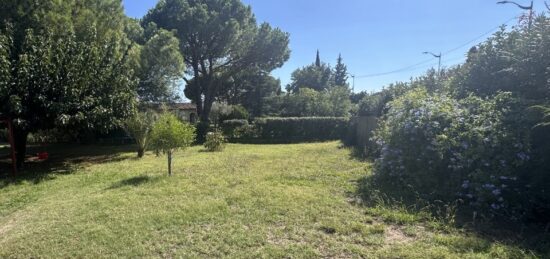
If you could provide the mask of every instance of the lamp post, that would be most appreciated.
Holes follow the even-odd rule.
[[[356,92],[355,91],[355,77],[356,77],[355,75],[350,73],[346,73],[346,75],[350,76],[352,79],[352,93]]]
[[[423,52],[423,54],[431,55],[436,58],[438,58],[439,62],[438,63],[438,77],[442,76],[441,75],[441,63],[442,55],[441,53],[437,54],[430,52]]]
[[[530,6],[527,6],[521,5],[513,1],[499,1],[501,2],[497,2],[497,4],[513,4],[520,8],[521,9],[525,10],[529,10],[529,21],[528,28],[530,29],[532,25],[533,15],[533,9],[534,5],[532,0]],[[548,5],[547,6],[548,8]]]
[[[354,74],[350,74],[350,75],[352,78],[352,93],[355,93],[355,76]]]

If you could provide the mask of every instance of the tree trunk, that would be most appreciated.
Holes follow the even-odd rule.
[[[28,132],[25,130],[19,129],[15,126],[13,130],[14,137],[16,156],[16,165],[18,169],[21,169],[25,160],[26,155],[26,151]]]
[[[170,177],[172,174],[172,151],[170,151],[167,153],[168,163],[168,173]]]
[[[195,100],[197,108],[197,113],[200,117],[202,115],[203,111],[203,105],[202,96],[200,88],[201,88],[200,81],[199,67],[199,63],[196,60],[198,59],[193,59],[192,65],[194,73],[194,78],[193,82],[195,91],[194,96],[195,94]]]
[[[209,121],[209,117],[212,109],[213,103],[213,98],[205,98],[204,105],[202,112],[201,116],[200,114],[201,122],[208,123]]]

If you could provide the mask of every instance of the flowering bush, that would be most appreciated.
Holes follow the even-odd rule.
[[[483,99],[471,96],[462,100],[457,100],[443,94],[430,95],[422,89],[412,91],[389,104],[389,109],[374,137],[378,147],[375,177],[380,184],[410,190],[427,200],[454,201],[461,198],[466,206],[484,217],[493,217],[498,215],[518,217],[523,212],[521,191],[526,186],[521,184],[522,177],[519,172],[530,159],[528,128],[522,123],[519,115],[513,112],[521,110],[514,106],[519,105],[509,93],[501,93],[490,99]]]
[[[224,150],[226,144],[226,140],[222,132],[218,130],[217,130],[213,132],[209,132],[206,136],[206,141],[204,145],[207,150],[211,152],[219,152]]]

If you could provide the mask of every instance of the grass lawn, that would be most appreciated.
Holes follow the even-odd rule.
[[[499,242],[429,220],[422,216],[397,209],[364,207],[355,202],[359,180],[369,174],[369,164],[353,159],[349,150],[340,148],[338,142],[291,145],[231,145],[222,153],[203,152],[201,146],[177,153],[174,159],[174,177],[166,176],[166,159],[149,154],[142,160],[136,160],[126,147],[83,147],[62,149],[68,157],[64,163],[28,164],[26,177],[14,181],[0,180],[0,258],[64,257],[168,257],[303,258],[319,257],[432,258],[520,258],[541,256],[508,242]],[[53,171],[45,175],[43,170]],[[56,155],[52,150],[52,161]]]

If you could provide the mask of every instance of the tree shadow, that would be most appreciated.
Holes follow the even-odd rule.
[[[134,177],[127,179],[123,180],[114,184],[105,190],[113,190],[125,187],[137,187],[145,184],[152,183],[158,180],[160,178],[156,177],[153,178],[149,176],[136,176],[138,177]]]
[[[524,222],[524,223],[509,220],[491,221],[474,221],[472,214],[463,212],[458,212],[451,215],[445,210],[450,208],[456,209],[461,203],[428,202],[421,199],[418,195],[404,187],[400,187],[393,184],[379,184],[374,181],[372,175],[358,179],[355,193],[349,193],[351,202],[358,206],[361,206],[366,208],[383,207],[388,209],[387,215],[381,216],[383,221],[385,216],[392,219],[392,213],[403,213],[404,212],[417,215],[428,214],[424,221],[436,221],[443,225],[462,230],[479,238],[486,240],[491,244],[498,243],[513,246],[536,253],[536,256],[542,258],[550,258],[550,235],[543,225]],[[400,212],[395,211],[396,207]],[[486,249],[490,249],[489,245]]]
[[[28,146],[27,155],[24,165],[15,178],[11,176],[11,161],[8,147],[0,148],[0,189],[4,188],[11,185],[18,185],[27,182],[38,184],[44,181],[52,180],[59,176],[73,173],[79,169],[97,164],[116,162],[132,159],[132,155],[127,154],[136,150],[132,145],[120,146],[88,145],[70,144],[61,144],[44,147],[40,146]],[[38,152],[48,152],[49,156],[48,160],[39,160],[36,155]]]

